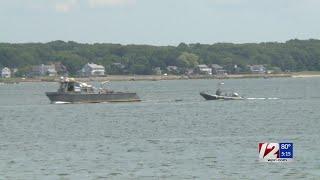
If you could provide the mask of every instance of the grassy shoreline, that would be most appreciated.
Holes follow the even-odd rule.
[[[179,75],[170,75],[166,76],[162,75],[110,75],[103,77],[84,77],[76,78],[77,80],[85,82],[94,81],[102,82],[103,81],[147,81],[170,80],[176,80],[199,79],[232,79],[255,78],[291,78],[289,77],[296,78],[303,78],[316,77],[320,77],[320,71],[306,71],[304,72],[287,73],[277,74],[267,74],[269,75],[261,74],[234,74],[221,77],[217,76],[195,75],[191,76]],[[61,79],[58,77],[36,77],[34,78],[0,78],[0,82],[5,83],[9,83],[30,82],[57,82]]]

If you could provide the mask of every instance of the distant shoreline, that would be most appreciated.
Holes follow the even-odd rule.
[[[166,76],[162,75],[108,75],[104,77],[84,77],[74,78],[80,81],[85,82],[96,81],[100,82],[107,81],[148,81],[171,80],[177,80],[200,79],[235,79],[258,78],[303,78],[320,77],[320,72],[299,72],[295,73],[291,73],[273,74],[235,74],[224,76],[218,76],[196,75],[189,76],[181,75],[170,75]],[[8,83],[31,82],[56,82],[60,81],[60,77],[37,77],[33,78],[16,78],[0,79],[0,82],[4,83]]]

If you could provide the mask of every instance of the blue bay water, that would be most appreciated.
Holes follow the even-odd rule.
[[[224,89],[234,90],[251,99],[243,101],[204,101],[198,93],[204,90],[214,92],[220,80],[141,81],[133,82],[111,82],[110,89],[137,92],[143,101],[139,103],[68,104],[64,105],[55,105],[50,103],[44,94],[47,91],[55,91],[59,85],[55,83],[23,83],[11,85],[0,85],[0,179],[256,179],[260,177],[264,179],[320,179],[320,122],[320,78],[283,78],[279,79],[249,79],[225,80]],[[258,142],[294,142],[294,163],[262,163],[258,161]]]

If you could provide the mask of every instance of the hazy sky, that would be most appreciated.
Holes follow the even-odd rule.
[[[0,0],[0,42],[46,42],[54,40],[74,41],[90,43],[98,42],[132,44],[176,45],[181,42],[192,43],[205,43],[210,44],[218,42],[232,42],[236,43],[270,41],[284,41],[295,38],[302,39],[320,39],[320,0]]]

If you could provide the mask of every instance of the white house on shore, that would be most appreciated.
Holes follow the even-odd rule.
[[[200,64],[202,65],[198,65],[196,69],[197,72],[201,74],[212,75],[212,68],[211,68],[204,64]]]
[[[42,64],[40,65],[34,66],[33,65],[32,70],[29,74],[32,76],[48,76],[52,77],[57,76],[57,72],[55,68],[55,65],[51,64],[52,65],[46,65]]]
[[[101,65],[99,65],[92,63],[87,63],[81,70],[81,75],[84,76],[104,76],[105,74],[105,67]]]
[[[11,71],[8,67],[4,67],[1,71],[1,77],[4,78],[10,78],[11,76]]]
[[[227,72],[223,67],[217,64],[211,64],[210,66],[212,69],[212,74],[219,75],[225,75]]]
[[[266,69],[263,65],[251,65],[249,66],[251,73],[258,74],[262,74],[266,73],[267,70]]]

